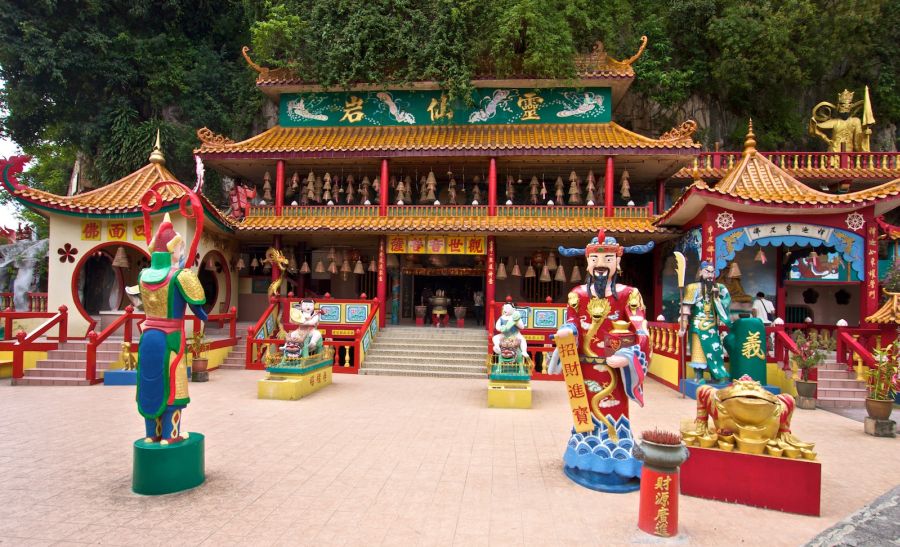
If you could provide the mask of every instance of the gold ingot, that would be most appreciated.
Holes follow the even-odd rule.
[[[751,454],[762,455],[767,445],[767,439],[762,439],[744,438],[740,436],[736,436],[735,438],[737,445],[738,451]]]
[[[621,320],[612,321],[613,327],[610,333],[621,334],[629,334],[630,332],[629,328],[630,324],[628,321]]]
[[[815,460],[817,455],[816,452],[803,448],[801,448],[800,451],[804,459],[811,460]]]
[[[800,458],[801,454],[801,449],[789,445],[784,447],[784,452],[785,456],[792,459],[796,459]]]
[[[699,438],[699,442],[701,447],[706,448],[711,448],[716,446],[718,436],[715,434],[710,435],[705,435]]]
[[[719,449],[723,450],[724,451],[729,452],[733,451],[734,447],[734,444],[721,440],[719,440],[717,444],[718,444]]]
[[[775,445],[768,444],[766,447],[766,453],[771,456],[778,457],[782,457],[783,450]]]

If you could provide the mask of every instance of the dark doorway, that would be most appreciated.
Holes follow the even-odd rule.
[[[203,267],[199,271],[198,277],[206,299],[206,303],[203,308],[208,313],[212,313],[215,305],[218,299],[218,284],[216,272]]]
[[[473,307],[473,296],[476,291],[484,291],[484,275],[474,276],[437,276],[417,275],[412,278],[413,301],[414,305],[428,305],[427,301],[423,299],[422,293],[428,289],[432,295],[438,290],[444,290],[446,296],[451,299],[450,306],[452,315],[452,308],[464,305],[467,309],[466,318],[474,320]]]
[[[82,268],[83,291],[82,302],[86,312],[90,315],[94,315],[102,311],[107,311],[116,308],[121,295],[113,293],[121,288],[117,282],[117,277],[110,258],[104,251],[87,258]]]

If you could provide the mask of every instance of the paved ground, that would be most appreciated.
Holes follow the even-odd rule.
[[[900,544],[900,486],[898,486],[821,534],[808,543],[806,547],[847,546],[868,546]]]
[[[570,425],[562,383],[535,382],[535,405],[531,411],[487,409],[484,381],[337,375],[335,385],[298,402],[257,401],[255,383],[261,372],[216,371],[208,384],[191,384],[194,401],[185,414],[188,429],[206,434],[208,482],[193,491],[162,497],[141,497],[130,492],[131,442],[142,434],[142,423],[134,407],[132,387],[10,387],[5,380],[0,387],[0,542],[12,544],[99,543],[127,545],[336,544],[363,545],[614,545],[653,540],[636,532],[638,494],[602,494],[573,485],[561,472],[561,457]],[[867,437],[858,422],[825,411],[796,411],[794,433],[816,443],[823,465],[822,518],[805,517],[686,497],[681,498],[682,543],[705,545],[801,545],[900,483],[899,440]],[[694,403],[653,382],[647,387],[647,407],[632,412],[637,430],[661,427],[677,430],[681,419],[693,416]]]

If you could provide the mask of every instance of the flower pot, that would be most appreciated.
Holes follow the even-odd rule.
[[[632,453],[637,459],[641,460],[648,466],[660,471],[672,473],[687,459],[689,453],[683,442],[676,445],[661,444],[642,440],[639,446],[633,448]]]
[[[868,416],[876,420],[888,420],[892,412],[894,400],[879,400],[866,397],[865,406]]]
[[[815,394],[817,385],[817,381],[810,381],[796,380],[795,385],[799,396],[810,398],[815,397]]]
[[[191,372],[193,373],[200,372],[204,372],[208,370],[208,358],[192,358]]]

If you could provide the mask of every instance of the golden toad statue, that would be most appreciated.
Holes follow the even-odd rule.
[[[838,95],[838,105],[825,101],[821,102],[814,107],[809,124],[809,134],[820,138],[827,143],[829,152],[870,152],[870,143],[871,127],[875,122],[869,98],[868,88],[866,86],[864,100],[853,102],[854,92],[846,89]],[[830,131],[831,135],[826,134],[825,131]]]
[[[720,390],[708,385],[700,386],[697,392],[697,413],[695,423],[696,431],[690,433],[699,436],[709,436],[717,432],[727,431],[734,435],[738,451],[753,454],[783,455],[795,458],[801,455],[807,458],[814,458],[814,444],[802,442],[791,433],[790,422],[795,405],[794,398],[788,394],[775,395],[764,389],[760,383],[745,375]],[[709,428],[709,418],[713,419],[714,429]]]

